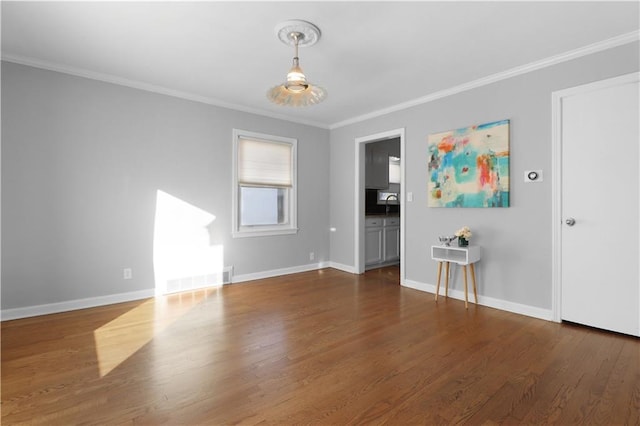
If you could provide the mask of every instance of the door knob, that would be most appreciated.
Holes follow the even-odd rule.
[[[567,218],[565,222],[568,226],[574,226],[576,222],[574,218]]]

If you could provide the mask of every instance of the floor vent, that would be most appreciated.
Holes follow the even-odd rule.
[[[222,278],[222,284],[231,284],[232,282],[233,270],[233,266],[223,267]]]
[[[232,283],[233,266],[223,268],[222,272],[210,274],[186,277],[175,279],[167,280],[166,294],[180,292],[219,286]]]

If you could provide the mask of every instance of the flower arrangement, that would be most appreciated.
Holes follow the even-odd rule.
[[[458,237],[458,245],[461,246],[467,246],[468,244],[468,240],[471,238],[472,234],[471,229],[467,226],[462,227],[462,228],[455,232],[455,236]]]
[[[455,236],[459,238],[470,239],[472,235],[470,228],[467,226],[462,227],[462,228],[455,232]]]

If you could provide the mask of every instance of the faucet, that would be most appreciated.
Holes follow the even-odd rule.
[[[390,207],[388,203],[390,198],[395,198],[396,201],[398,201],[398,199],[397,195],[393,194],[391,194],[387,196],[385,200],[385,214],[388,215],[390,211]]]

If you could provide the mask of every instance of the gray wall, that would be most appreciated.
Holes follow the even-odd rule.
[[[353,201],[355,138],[362,137],[399,128],[406,128],[406,151],[403,159],[406,172],[404,191],[413,192],[414,201],[405,203],[406,249],[403,253],[407,280],[435,285],[436,263],[430,261],[429,247],[437,242],[438,235],[450,234],[464,225],[469,225],[474,233],[473,243],[483,246],[483,260],[478,264],[479,294],[502,300],[544,309],[551,309],[552,271],[552,223],[551,92],[639,70],[638,42],[563,63],[380,117],[331,130],[331,226],[337,229],[331,235],[331,260],[343,265],[354,265]],[[445,209],[427,208],[426,188],[427,180],[427,135],[438,132],[503,119],[511,119],[510,159],[511,207],[502,209]],[[535,184],[524,184],[523,172],[528,169],[543,169],[545,181]],[[462,284],[458,278],[455,285],[460,288]]]
[[[329,130],[322,129],[230,110],[69,75],[3,62],[2,77],[2,309],[8,309],[137,291],[154,288],[153,247],[154,218],[157,191],[161,190],[216,216],[212,229],[212,243],[224,245],[224,264],[234,266],[237,276],[309,264],[309,251],[315,251],[317,261],[329,261]],[[235,128],[298,139],[298,235],[231,239],[232,128]],[[124,267],[133,267],[133,281],[123,280]]]
[[[478,266],[479,294],[543,309],[551,308],[551,92],[558,90],[639,70],[638,42],[557,65],[384,116],[329,131],[11,63],[2,64],[2,310],[151,289],[154,285],[153,264],[153,239],[156,192],[162,190],[216,216],[212,231],[212,243],[224,245],[226,265],[234,265],[236,274],[249,274],[310,264],[308,253],[314,250],[317,261],[329,261],[353,267],[354,164],[355,138],[399,128],[406,128],[405,191],[413,192],[414,201],[405,203],[406,249],[403,253],[408,281],[434,284],[437,265],[429,260],[429,246],[437,242],[437,236],[467,225],[474,229],[474,242],[484,247],[484,259]],[[511,208],[502,209],[430,209],[426,207],[426,136],[431,133],[507,118],[511,119]],[[231,130],[235,128],[299,139],[299,234],[290,236],[231,239]],[[521,178],[525,169],[544,169],[544,183],[524,184]],[[133,267],[134,280],[122,280],[122,268]]]

